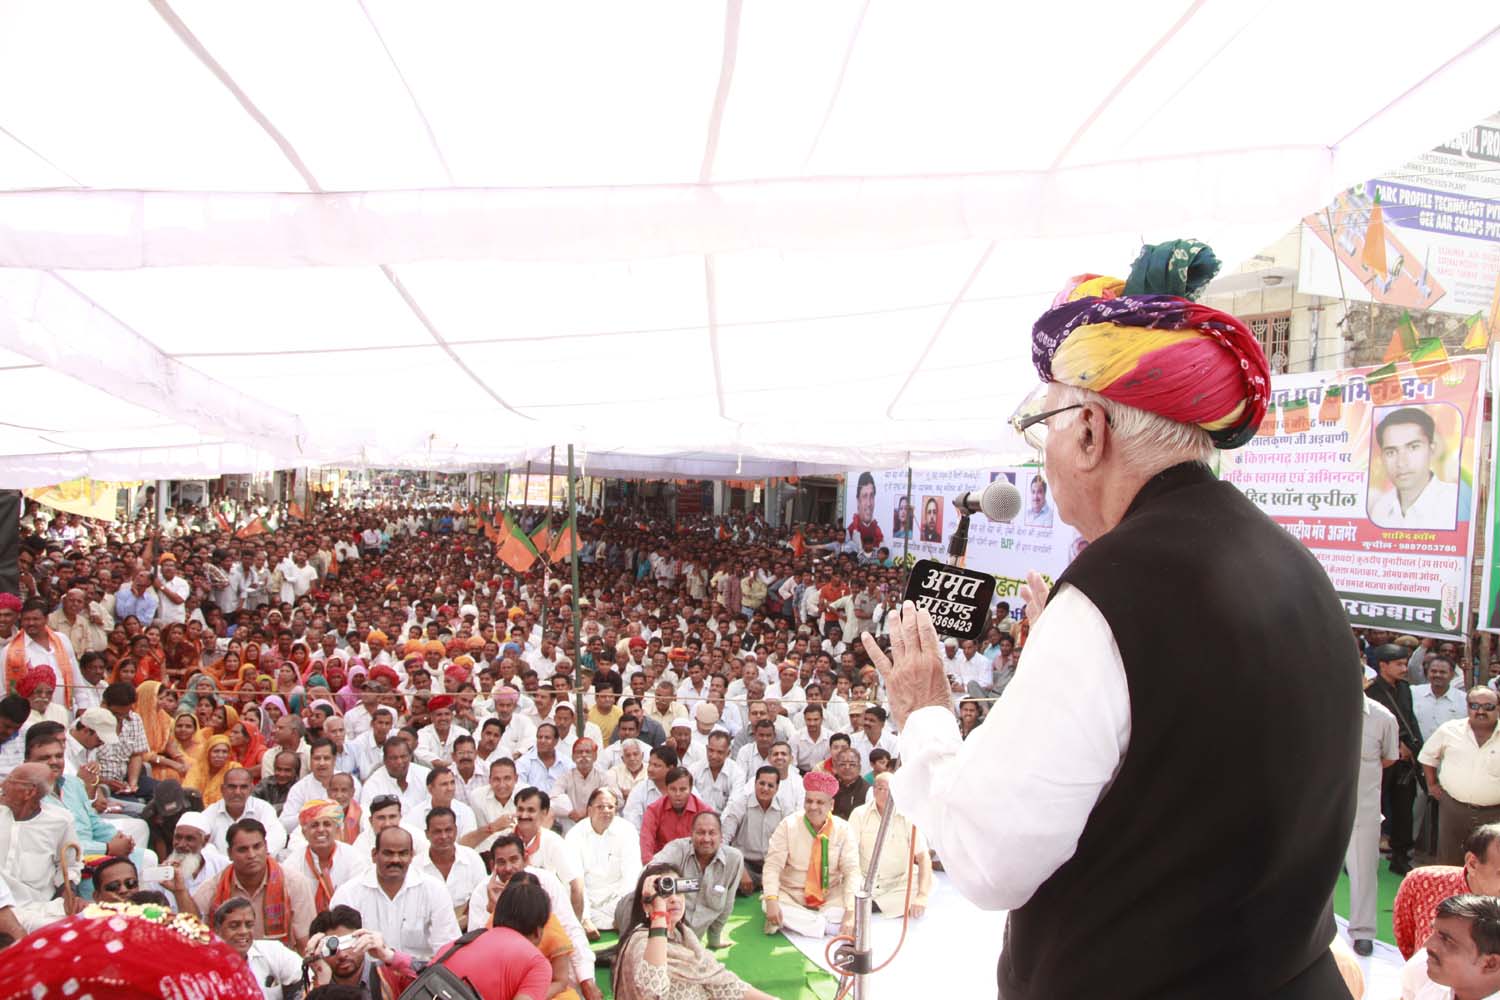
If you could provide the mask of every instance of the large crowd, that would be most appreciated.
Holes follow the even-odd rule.
[[[239,956],[265,996],[398,997],[434,959],[482,984],[485,997],[600,997],[596,966],[607,961],[616,997],[765,996],[727,968],[727,923],[740,897],[758,899],[765,933],[849,934],[855,887],[867,874],[901,748],[862,634],[886,646],[886,618],[899,600],[906,569],[858,525],[769,527],[754,514],[671,519],[627,511],[579,514],[576,603],[569,563],[501,553],[490,503],[425,497],[314,506],[230,505],[113,525],[35,508],[22,522],[21,595],[0,595],[7,693],[0,703],[0,941],[7,943],[89,912],[198,919]],[[1444,899],[1462,893],[1500,894],[1500,793],[1493,681],[1474,680],[1463,646],[1373,633],[1360,637],[1376,721],[1365,728],[1379,846],[1349,857],[1350,874],[1369,897],[1380,850],[1404,874],[1414,843],[1448,866],[1416,869],[1397,900],[1397,936],[1408,957],[1430,939]],[[972,733],[1013,676],[1028,633],[1025,610],[1001,605],[982,644],[946,642],[942,651],[962,735]],[[897,813],[873,880],[877,913],[920,918],[926,910],[935,864],[922,833]],[[510,511],[543,553],[566,525],[553,511]],[[1350,933],[1374,937],[1373,913],[1355,912]]]
[[[578,629],[568,562],[502,558],[488,528],[501,514],[487,503],[427,499],[319,506],[225,505],[114,525],[36,508],[22,521],[21,596],[0,595],[8,695],[1,701],[0,932],[14,940],[100,902],[194,914],[243,955],[269,997],[296,990],[306,966],[313,981],[394,997],[465,932],[504,925],[512,935],[484,934],[443,960],[495,978],[488,996],[599,996],[593,942],[610,930],[616,996],[762,996],[726,969],[726,922],[739,897],[757,896],[768,935],[785,928],[818,937],[852,929],[852,891],[869,863],[899,746],[859,635],[879,634],[905,579],[896,554],[865,541],[857,526],[771,528],[753,514],[671,520],[633,512],[586,512],[578,518]],[[1022,623],[1002,618],[984,648],[950,646],[954,695],[973,727],[1013,670]],[[922,915],[933,869],[920,833],[898,818],[874,882],[881,913]],[[566,530],[561,516],[535,509],[511,512],[532,537]]]

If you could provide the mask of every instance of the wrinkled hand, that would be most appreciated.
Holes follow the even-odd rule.
[[[939,706],[952,709],[952,694],[940,652],[940,645],[930,614],[917,608],[913,602],[907,600],[894,614],[889,626],[891,642],[891,657],[881,651],[869,632],[861,636],[866,652],[882,677],[897,726],[901,728],[910,714],[920,708]]]
[[[1034,626],[1046,605],[1050,590],[1042,576],[1039,572],[1033,570],[1027,572],[1026,583],[1020,586],[1019,593],[1025,603],[1027,620]]]
[[[926,904],[917,903],[913,902],[908,909],[909,916],[914,919],[919,919],[924,915],[926,908]]]
[[[128,856],[134,848],[134,839],[123,833],[118,833],[106,843],[105,853],[110,856],[121,857]]]

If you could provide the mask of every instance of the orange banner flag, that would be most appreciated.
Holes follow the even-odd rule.
[[[1371,211],[1361,258],[1362,263],[1373,270],[1380,276],[1386,275],[1388,268],[1386,252],[1386,235],[1382,209],[1378,190]]]

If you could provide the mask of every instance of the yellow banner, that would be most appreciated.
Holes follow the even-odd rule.
[[[112,522],[117,519],[117,497],[119,489],[137,487],[140,482],[103,482],[84,478],[73,480],[56,485],[24,489],[23,493],[28,499],[56,510]]]

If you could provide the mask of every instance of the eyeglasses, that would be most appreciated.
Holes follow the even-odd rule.
[[[1474,711],[1491,712],[1496,710],[1497,706],[1495,703],[1479,702],[1468,702],[1467,706],[1470,711]]]
[[[1013,429],[1031,446],[1040,452],[1044,449],[1048,430],[1046,422],[1050,417],[1072,410],[1083,408],[1086,404],[1078,403],[1025,416],[1017,415],[1012,417],[1011,422]]]
[[[138,880],[134,878],[119,880],[108,883],[101,886],[101,891],[112,893],[117,893],[123,890],[132,891],[138,889],[139,885]]]

